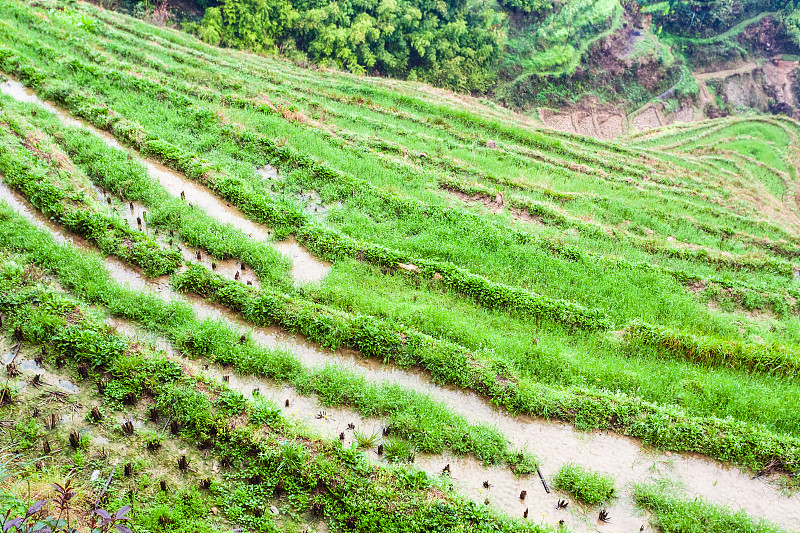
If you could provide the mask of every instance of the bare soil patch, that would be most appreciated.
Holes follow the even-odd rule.
[[[608,114],[603,113],[595,115],[598,131],[602,138],[611,138],[616,137],[625,133],[627,125],[627,122],[624,116],[620,114]]]
[[[797,83],[797,77],[798,61],[786,61],[778,59],[774,59],[764,64],[762,68],[764,75],[766,89],[770,95],[777,103],[787,105],[793,108],[798,105],[798,99],[794,89]]]
[[[693,106],[688,105],[684,105],[673,113],[669,115],[666,119],[667,124],[672,124],[680,122],[686,123],[691,122],[695,120],[696,110]]]
[[[745,74],[737,74],[724,78],[723,85],[724,97],[734,108],[741,107],[747,107],[765,111],[768,109],[768,100],[761,81],[756,79],[758,75],[754,72]]]
[[[465,202],[474,203],[480,203],[491,210],[497,213],[502,211],[505,205],[503,200],[502,195],[498,194],[495,196],[477,193],[471,195],[455,189],[448,188],[447,191],[457,198]]]
[[[648,130],[649,129],[657,128],[663,125],[661,119],[660,114],[655,106],[651,105],[639,113],[631,119],[631,130],[635,132]]]
[[[595,98],[589,97],[582,100],[577,104],[558,111],[542,108],[538,110],[540,119],[545,126],[556,130],[604,139],[614,138],[626,132],[627,124],[624,111],[611,104],[601,102]]]
[[[594,121],[593,121],[591,112],[581,111],[576,114],[576,123],[577,129],[579,134],[589,136],[596,136],[597,133],[594,126]]]
[[[540,108],[539,111],[539,115],[540,119],[545,126],[557,130],[572,133],[576,133],[576,131],[572,121],[572,115],[568,112],[559,112],[548,109]]]

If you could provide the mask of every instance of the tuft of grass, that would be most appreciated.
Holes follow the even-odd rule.
[[[415,455],[414,447],[407,441],[395,438],[389,438],[384,441],[383,447],[384,455],[388,461],[397,463],[402,462],[413,462]]]
[[[574,463],[567,463],[561,466],[552,484],[558,489],[570,493],[574,497],[590,505],[595,505],[609,500],[615,497],[615,481],[611,476],[591,471]]]
[[[365,449],[369,450],[375,447],[377,443],[378,439],[377,435],[374,431],[370,434],[365,433],[355,430],[354,435],[355,440],[359,449]]]

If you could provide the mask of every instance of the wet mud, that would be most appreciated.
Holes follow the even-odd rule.
[[[319,282],[327,275],[331,268],[331,263],[317,259],[312,255],[293,238],[274,243],[275,248],[292,261],[292,276],[296,283],[300,283]]]
[[[241,261],[233,259],[222,260],[211,256],[203,249],[191,246],[185,242],[180,242],[177,237],[150,227],[147,210],[143,204],[123,198],[121,201],[113,194],[96,187],[97,199],[110,210],[123,219],[131,229],[147,232],[165,248],[176,250],[180,252],[185,262],[190,263],[200,264],[226,278],[257,287],[259,286],[259,281],[254,271]]]
[[[506,435],[514,446],[528,449],[542,461],[542,472],[549,485],[560,466],[572,461],[614,477],[620,497],[605,505],[589,508],[552,489],[546,493],[537,475],[516,477],[506,466],[486,466],[473,457],[460,457],[450,453],[442,455],[417,454],[415,464],[429,473],[439,475],[446,464],[450,464],[450,477],[455,487],[478,502],[486,501],[512,516],[522,516],[527,508],[530,519],[556,525],[561,520],[574,531],[593,531],[601,525],[603,531],[637,531],[643,524],[648,531],[646,514],[633,503],[631,489],[635,483],[666,480],[684,488],[690,497],[702,496],[714,503],[744,510],[752,516],[765,518],[791,530],[800,524],[800,497],[782,495],[777,476],[753,479],[753,473],[694,454],[675,454],[647,448],[640,441],[608,432],[580,432],[567,424],[511,415],[474,394],[432,383],[425,374],[363,359],[350,350],[329,352],[272,328],[255,328],[251,333],[259,343],[292,351],[306,366],[315,367],[337,364],[363,376],[369,381],[395,384],[430,395],[474,423],[483,423],[496,427]],[[319,420],[314,416],[326,408],[312,399],[303,399],[297,405],[299,417],[324,435],[335,439],[344,430],[347,442],[352,442],[352,435],[342,428],[346,420],[357,419],[356,430],[380,433],[380,420],[363,421],[357,412],[345,409],[327,409],[328,416],[337,423],[331,424],[329,419]],[[291,387],[269,388],[266,381],[221,370],[229,375],[229,383],[249,396],[255,388],[269,392],[281,407],[292,391]],[[245,323],[224,309],[206,305],[205,316],[221,318],[248,329]],[[596,519],[600,508],[607,509],[613,522],[599,525]],[[567,510],[557,510],[556,505],[561,498],[571,500]],[[524,489],[528,494],[523,501],[518,496]],[[484,480],[490,483],[489,489],[484,488]]]

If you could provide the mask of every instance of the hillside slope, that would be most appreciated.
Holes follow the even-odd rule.
[[[741,523],[744,531],[793,531],[800,527],[800,496],[784,493],[800,472],[800,203],[798,168],[800,123],[787,116],[725,117],[659,128],[609,141],[547,129],[486,99],[459,96],[424,84],[317,69],[241,51],[216,48],[187,35],[81,2],[0,0],[0,126],[0,245],[3,327],[10,364],[22,348],[27,367],[7,379],[25,402],[0,403],[0,418],[27,423],[9,432],[8,445],[23,454],[20,478],[51,475],[35,466],[46,438],[53,470],[70,473],[88,495],[107,477],[112,503],[138,502],[133,515],[151,531],[169,531],[182,521],[209,532],[239,526],[256,532],[309,527],[349,531],[542,531],[563,521],[572,531],[591,531],[604,508],[625,531],[675,520],[676,508],[721,532]],[[49,424],[54,399],[29,416],[35,371],[54,383],[63,378],[78,382],[70,424]],[[571,463],[615,479],[616,490],[598,495],[566,475],[597,480]],[[114,477],[118,460],[147,475]],[[536,469],[557,488],[544,493]],[[24,499],[18,483],[3,488]],[[102,406],[102,425],[90,409]],[[561,497],[573,504],[555,511]]]
[[[460,92],[489,96],[493,100],[557,129],[605,138],[678,122],[686,122],[734,114],[770,113],[792,115],[798,107],[797,56],[800,52],[800,13],[793,2],[741,0],[598,1],[576,0],[516,0],[436,3],[419,0],[394,0],[378,3],[291,2],[287,0],[201,0],[196,3],[169,0],[113,3],[157,24],[173,23],[211,43],[284,57],[301,64],[314,64],[358,73],[421,81]]]

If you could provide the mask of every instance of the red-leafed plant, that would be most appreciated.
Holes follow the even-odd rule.
[[[2,526],[2,533],[79,533],[79,530],[70,524],[70,514],[73,509],[71,502],[78,492],[72,488],[70,479],[63,486],[57,483],[51,484],[56,492],[55,498],[38,500],[26,510],[23,516],[15,516],[14,510],[10,510],[0,517],[0,522]],[[117,533],[133,533],[126,523],[132,519],[126,515],[130,512],[131,507],[127,505],[122,507],[113,514],[101,508],[94,509],[89,525],[91,533],[105,533],[113,531]],[[44,516],[44,507],[49,503],[54,503],[58,510],[58,516],[49,515]]]

